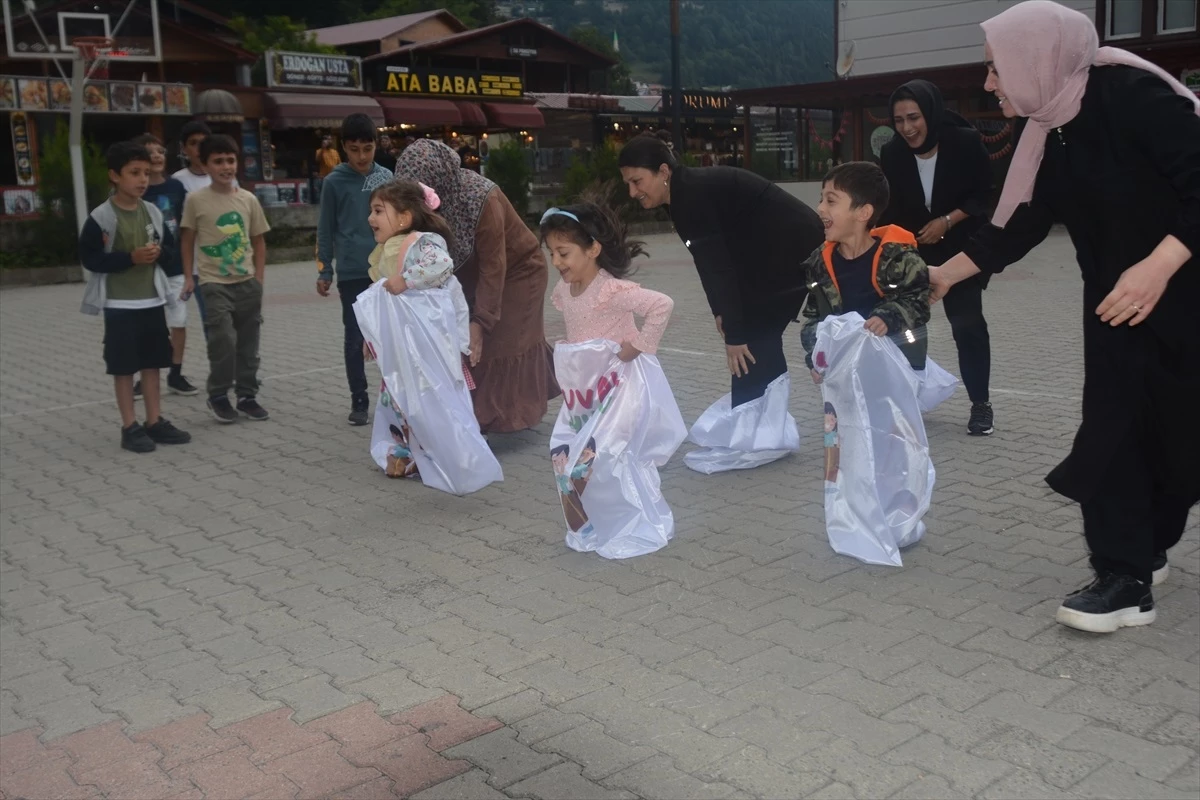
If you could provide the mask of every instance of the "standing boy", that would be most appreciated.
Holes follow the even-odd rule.
[[[266,256],[265,233],[271,229],[256,196],[236,185],[238,154],[235,142],[225,134],[207,137],[200,145],[200,158],[213,183],[208,187],[188,194],[182,221],[181,251],[184,260],[185,296],[194,291],[193,270],[199,274],[199,290],[204,298],[210,372],[207,384],[208,406],[219,423],[235,423],[239,412],[252,420],[266,420],[270,414],[257,403],[261,315]],[[229,402],[228,391],[236,388],[236,408]]]
[[[143,199],[160,210],[174,251],[169,258],[160,261],[167,275],[169,291],[166,301],[166,319],[172,343],[172,362],[166,385],[174,393],[186,396],[197,395],[199,390],[186,379],[181,372],[186,344],[187,324],[187,303],[182,297],[185,283],[182,273],[182,262],[178,253],[180,231],[179,226],[187,190],[179,180],[165,175],[166,149],[161,141],[152,134],[147,133],[134,138],[134,143],[145,147],[150,156],[150,179]],[[140,381],[134,387],[135,395],[140,394]]]
[[[201,143],[213,133],[205,121],[193,120],[183,124],[180,135],[181,152],[188,159],[188,165],[174,172],[172,177],[182,184],[186,192],[193,192],[207,187],[211,184],[211,180],[204,168],[199,152]],[[202,294],[197,292],[195,296],[202,323],[205,319],[205,308]],[[198,283],[197,276],[192,274],[193,283]],[[207,328],[204,333],[207,337]]]
[[[376,131],[374,122],[364,114],[352,114],[343,121],[341,136],[348,163],[338,165],[326,178],[321,201],[317,243],[318,278],[317,291],[322,297],[327,296],[334,276],[333,264],[336,259],[337,289],[341,300],[344,331],[344,356],[351,399],[350,425],[367,425],[369,405],[363,353],[363,338],[352,306],[359,294],[370,286],[368,257],[376,246],[373,230],[368,225],[371,192],[377,187],[393,179],[393,173],[375,161]]]
[[[122,419],[121,448],[140,453],[155,451],[157,444],[185,444],[192,438],[161,416],[161,390],[158,371],[171,365],[171,346],[164,309],[169,290],[167,276],[161,265],[177,255],[171,233],[158,209],[142,199],[150,180],[150,155],[142,146],[125,141],[110,147],[106,157],[114,193],[108,200],[92,211],[81,232],[79,244],[81,262],[89,274],[81,311],[91,314],[105,314],[104,355],[107,373],[113,376],[117,403]],[[140,373],[143,382],[146,425],[137,423],[133,387],[135,373]]]
[[[811,371],[818,323],[828,316],[857,311],[865,320],[865,328],[876,335],[892,337],[915,370],[924,370],[928,343],[925,327],[930,318],[928,268],[918,252],[914,234],[896,226],[873,227],[889,203],[889,186],[879,166],[868,162],[849,162],[833,168],[825,177],[817,212],[825,228],[826,242],[805,261],[805,281],[810,288],[801,339]],[[813,371],[814,382],[820,382],[819,374]]]

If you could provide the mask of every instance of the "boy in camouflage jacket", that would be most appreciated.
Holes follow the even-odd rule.
[[[850,162],[834,168],[825,178],[818,213],[825,227],[827,241],[810,255],[803,267],[810,294],[803,313],[805,320],[800,337],[810,371],[818,323],[828,316],[857,311],[866,319],[865,327],[877,335],[888,335],[899,347],[915,370],[924,370],[927,352],[926,325],[930,318],[928,268],[918,252],[914,234],[897,226],[871,227],[886,208],[890,197],[887,182],[879,166],[866,162]]]

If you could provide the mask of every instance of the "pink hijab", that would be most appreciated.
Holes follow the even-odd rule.
[[[1084,14],[1048,0],[1027,0],[982,23],[985,38],[991,50],[996,71],[1003,81],[1007,100],[1017,115],[1030,118],[1016,149],[992,223],[1003,228],[1020,203],[1030,202],[1048,131],[1068,123],[1079,113],[1090,67],[1110,65],[1133,66],[1152,73],[1167,82],[1175,92],[1190,99],[1200,115],[1200,99],[1177,80],[1157,66],[1125,50],[1111,47],[1100,47],[1094,23]]]

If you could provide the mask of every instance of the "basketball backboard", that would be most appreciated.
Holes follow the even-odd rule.
[[[68,61],[76,55],[72,42],[76,37],[108,37],[113,39],[113,55],[127,62],[161,62],[161,41],[157,0],[82,0],[78,2],[45,0],[0,0],[2,4],[5,30],[6,56],[13,59]]]

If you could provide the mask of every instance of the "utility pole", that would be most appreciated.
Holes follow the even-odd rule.
[[[679,13],[679,0],[670,0],[670,19],[672,82],[672,136],[676,154],[681,156],[684,151],[681,121],[682,93],[680,70],[680,36]]]

